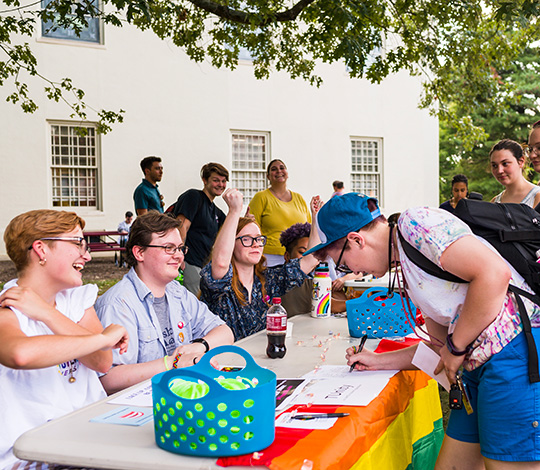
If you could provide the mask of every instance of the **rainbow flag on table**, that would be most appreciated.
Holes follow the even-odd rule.
[[[217,463],[222,466],[243,465],[253,466],[263,465],[273,470],[300,470],[306,458],[313,463],[313,470],[343,470],[347,469],[364,470],[429,470],[433,468],[444,436],[441,409],[437,383],[421,371],[401,371],[393,377],[378,397],[365,407],[333,406],[309,406],[309,412],[330,412],[337,411],[351,413],[347,419],[339,419],[330,430],[301,430],[276,428],[276,439],[272,445],[258,453],[235,457],[220,458]],[[297,406],[298,411],[307,411],[306,406]]]
[[[401,371],[392,378],[377,398],[365,407],[327,406],[311,405],[308,412],[347,412],[351,415],[346,419],[339,419],[330,430],[307,430],[276,428],[276,439],[272,445],[257,453],[235,457],[220,458],[217,463],[222,466],[241,465],[254,466],[263,465],[273,470],[300,470],[306,459],[312,462],[314,470],[433,470],[444,436],[441,407],[437,383],[422,371]],[[392,351],[416,344],[420,340],[406,337],[404,341],[381,340],[376,352]],[[308,411],[305,406],[295,406],[298,411]]]

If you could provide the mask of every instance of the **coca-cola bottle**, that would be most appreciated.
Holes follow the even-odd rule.
[[[284,357],[286,352],[285,339],[287,327],[287,315],[286,311],[281,304],[281,298],[277,297],[272,299],[272,305],[267,312],[267,335],[268,343],[266,352],[269,358],[280,358]]]

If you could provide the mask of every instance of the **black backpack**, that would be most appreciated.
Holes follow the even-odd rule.
[[[537,261],[536,253],[540,248],[540,214],[534,209],[524,204],[508,203],[490,203],[477,200],[461,199],[458,203],[454,214],[468,225],[473,233],[485,239],[504,257],[525,280],[536,295],[532,294],[513,285],[509,285],[509,291],[513,292],[515,296],[527,341],[529,353],[529,376],[531,383],[540,382],[540,375],[538,369],[538,357],[531,331],[530,321],[521,297],[523,296],[540,306],[540,265]],[[405,240],[398,229],[399,235],[403,249],[410,260],[427,273],[445,280],[462,283],[467,282],[452,274],[443,270]]]

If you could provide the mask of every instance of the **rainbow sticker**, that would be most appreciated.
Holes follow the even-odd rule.
[[[330,293],[327,293],[327,294],[323,296],[319,302],[315,311],[317,317],[326,317],[330,315]]]

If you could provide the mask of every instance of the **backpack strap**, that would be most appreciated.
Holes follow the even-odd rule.
[[[538,305],[540,305],[540,299],[538,295],[532,294],[517,287],[510,284],[508,290],[514,294],[518,308],[523,327],[523,331],[526,337],[528,353],[528,367],[529,379],[531,383],[535,383],[540,382],[539,366],[538,359],[538,354],[534,338],[532,335],[531,325],[529,317],[522,299],[523,295]]]
[[[499,238],[501,242],[523,242],[538,241],[540,238],[540,232],[537,230],[521,230],[517,231],[505,230],[499,230]]]
[[[507,289],[514,294],[527,343],[528,353],[528,373],[530,382],[535,383],[540,382],[540,378],[538,354],[534,338],[532,333],[530,320],[521,296],[523,296],[540,306],[540,296],[526,291],[510,284]],[[435,277],[452,282],[461,283],[468,282],[442,269],[426,257],[406,240],[402,235],[398,227],[397,232],[399,236],[403,250],[407,256],[414,264],[427,273]]]
[[[443,269],[430,260],[406,240],[396,226],[398,235],[403,249],[408,258],[417,266],[425,272],[435,277],[452,282],[461,283],[465,283],[468,282]]]

